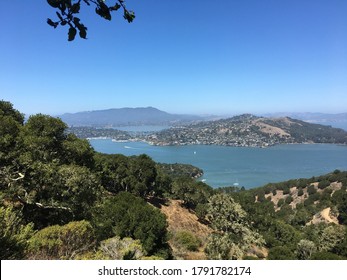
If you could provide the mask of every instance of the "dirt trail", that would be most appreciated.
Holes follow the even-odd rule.
[[[336,217],[335,219],[331,218],[330,214],[331,208],[329,207],[330,208],[326,208],[322,210],[320,214],[322,218],[326,220],[327,222],[332,223],[338,224],[338,220],[337,222]]]

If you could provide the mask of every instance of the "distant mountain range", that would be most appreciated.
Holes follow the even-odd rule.
[[[109,127],[130,126],[155,125],[177,125],[183,123],[189,123],[197,121],[201,121],[206,118],[194,115],[172,114],[168,113],[152,107],[141,107],[139,108],[126,108],[102,110],[80,112],[76,113],[68,113],[58,116],[66,123],[70,126],[80,126],[101,127],[105,128]]]
[[[74,113],[68,113],[58,116],[66,123],[70,126],[81,126],[105,128],[128,126],[162,125],[167,126],[185,125],[202,121],[224,119],[227,117],[219,116],[203,116],[183,114],[172,114],[165,112],[153,107],[141,107],[137,108],[125,108],[101,110],[89,111]],[[304,113],[280,112],[278,113],[271,113],[262,115],[262,117],[278,118],[283,117],[288,117],[304,121],[309,123],[313,123],[325,125],[330,125],[334,127],[341,128],[347,131],[347,113],[334,114],[316,113]]]

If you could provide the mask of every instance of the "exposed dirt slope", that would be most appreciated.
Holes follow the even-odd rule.
[[[204,245],[208,236],[212,231],[209,227],[199,222],[197,216],[181,205],[181,201],[177,200],[170,200],[166,205],[162,204],[160,206],[160,210],[166,215],[168,223],[169,224],[168,229],[173,235],[177,232],[183,231],[187,231],[192,233],[202,241],[202,245],[197,252],[184,251],[183,252],[181,248],[177,248],[173,242],[169,240],[169,243],[173,250],[174,255],[178,258],[187,259],[206,259],[206,256],[204,252]]]

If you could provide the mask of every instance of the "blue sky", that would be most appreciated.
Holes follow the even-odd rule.
[[[51,114],[113,108],[153,106],[171,113],[224,114],[283,112],[321,112],[332,113],[347,112],[347,1],[343,0],[198,0],[148,0],[144,1],[126,0],[127,7],[136,13],[136,20],[129,25],[120,14],[114,14],[111,22],[103,20],[87,7],[81,7],[80,19],[88,28],[88,40],[77,39],[67,43],[67,28],[60,27],[55,30],[46,24],[47,17],[55,18],[55,11],[44,1],[2,0],[0,4],[0,99],[11,101],[17,109],[26,114],[41,113]]]

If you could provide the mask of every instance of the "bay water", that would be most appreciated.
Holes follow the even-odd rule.
[[[123,154],[127,156],[145,154],[149,155],[154,161],[164,163],[182,163],[191,164],[204,170],[204,176],[199,179],[213,187],[232,186],[234,185],[243,186],[247,189],[262,186],[266,184],[299,178],[308,178],[325,174],[333,171],[336,169],[343,170],[347,170],[347,146],[343,145],[323,144],[307,144],[281,145],[265,148],[241,147],[232,147],[209,145],[167,146],[152,146],[143,142],[114,142],[110,139],[90,139],[90,142],[96,151],[109,154]]]

